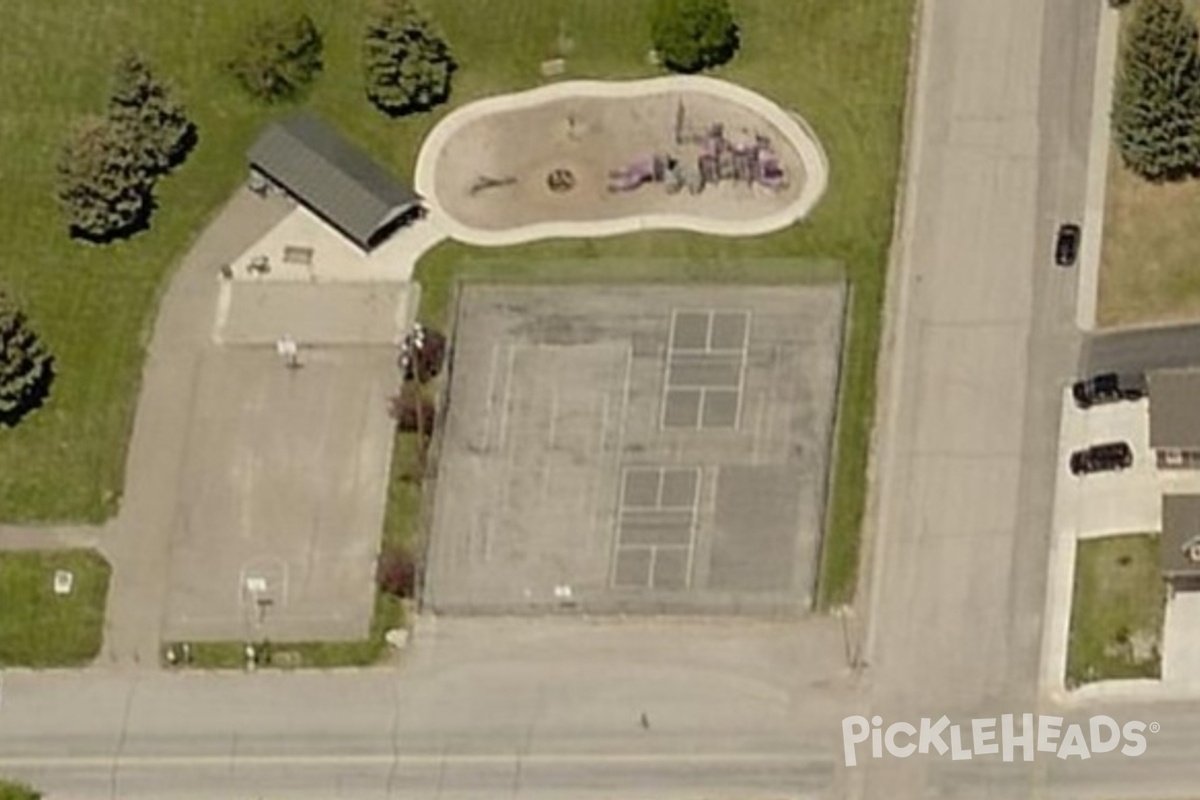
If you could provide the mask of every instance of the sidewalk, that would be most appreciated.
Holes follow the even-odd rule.
[[[104,550],[114,569],[106,616],[105,643],[96,665],[123,666],[156,665],[168,579],[170,542],[177,509],[179,471],[192,409],[193,383],[196,359],[210,338],[219,288],[218,267],[245,250],[287,212],[287,205],[277,200],[266,200],[241,189],[204,231],[185,258],[161,302],[153,337],[149,347],[125,472],[126,492],[114,531]]]
[[[11,550],[73,549],[94,549],[104,551],[105,541],[114,534],[115,524],[111,521],[102,526],[0,526],[0,551]]]
[[[1089,332],[1095,329],[1098,303],[1099,275],[1111,136],[1111,110],[1117,57],[1120,12],[1106,6],[1101,13],[1092,106],[1091,137],[1088,156],[1088,173],[1082,237],[1076,323],[1081,330]]]

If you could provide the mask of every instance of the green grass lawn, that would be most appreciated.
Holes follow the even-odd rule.
[[[1159,570],[1159,537],[1156,533],[1106,537],[1081,541],[1078,546],[1072,607],[1067,670],[1068,686],[1106,679],[1160,677],[1160,653],[1166,597],[1166,589]]]
[[[0,168],[7,190],[0,194],[0,280],[25,301],[30,317],[57,355],[59,376],[49,404],[15,430],[0,430],[0,520],[98,520],[113,513],[120,494],[125,451],[146,340],[164,281],[203,224],[244,177],[243,154],[265,119],[288,108],[263,109],[244,99],[219,65],[255,13],[263,9],[306,8],[325,32],[327,69],[306,103],[400,174],[409,176],[422,135],[449,108],[478,97],[539,85],[538,63],[551,56],[562,23],[574,43],[566,77],[635,77],[657,73],[647,63],[646,0],[442,0],[432,5],[460,61],[451,105],[432,115],[392,122],[372,111],[362,94],[357,59],[364,0],[256,0],[198,3],[175,0],[75,0],[66,7],[34,0],[9,0],[0,39]],[[805,115],[833,164],[830,190],[808,222],[776,235],[739,240],[674,233],[641,234],[602,240],[553,242],[492,251],[445,244],[425,258],[417,272],[426,289],[422,318],[443,322],[449,290],[459,276],[549,280],[583,279],[587,273],[556,271],[544,265],[605,257],[604,280],[795,281],[812,277],[801,264],[839,262],[854,283],[853,316],[846,357],[837,464],[821,595],[826,604],[848,600],[853,590],[874,388],[873,379],[897,171],[912,0],[833,4],[819,0],[735,0],[744,47],[732,63],[714,74],[744,84]],[[200,144],[185,166],[162,183],[152,230],[124,244],[101,248],[72,243],[65,236],[52,196],[54,158],[71,118],[99,108],[112,61],[123,46],[144,49],[162,76],[176,82],[199,127]],[[637,264],[636,258],[676,264],[658,271]]]
[[[0,780],[0,800],[40,800],[41,794],[26,784],[4,780]]]
[[[1104,328],[1200,319],[1200,272],[1195,268],[1200,256],[1200,240],[1193,234],[1192,223],[1200,212],[1200,179],[1152,185],[1125,168],[1114,144],[1110,156],[1099,282],[1097,323]],[[1132,5],[1122,11],[1122,33],[1132,18]],[[1196,3],[1188,2],[1193,12],[1197,12]]]
[[[65,550],[61,551],[25,551],[0,553],[0,667],[9,666],[51,667],[84,665],[96,657],[102,644],[105,605],[110,574],[109,564],[93,551]],[[74,587],[69,595],[57,596],[53,590],[54,573],[61,568],[74,573]]]

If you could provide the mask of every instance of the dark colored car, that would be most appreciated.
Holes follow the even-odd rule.
[[[1059,227],[1055,247],[1055,258],[1057,266],[1068,267],[1073,266],[1077,260],[1081,233],[1080,227],[1075,224],[1064,224]]]
[[[1094,445],[1083,450],[1075,451],[1070,458],[1070,469],[1073,475],[1079,475],[1105,471],[1121,470],[1132,466],[1133,458],[1131,449],[1126,442],[1114,442]]]
[[[1078,381],[1072,385],[1072,393],[1076,406],[1085,409],[1095,405],[1116,402],[1123,400],[1136,400],[1145,396],[1146,390],[1144,375],[1121,375],[1111,372],[1094,375],[1087,379]]]

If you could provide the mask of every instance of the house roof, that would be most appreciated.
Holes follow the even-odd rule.
[[[1160,540],[1160,562],[1163,575],[1168,578],[1183,577],[1200,577],[1200,494],[1168,495],[1163,496],[1162,519],[1162,534]]]
[[[247,152],[252,167],[279,185],[342,232],[363,249],[371,249],[373,237],[400,214],[414,206],[420,198],[360,150],[349,143],[331,128],[311,115],[301,114],[270,125]]]
[[[1200,370],[1168,370],[1152,372],[1148,377],[1148,390],[1150,401],[1150,447],[1155,448],[1171,448],[1200,449]]]

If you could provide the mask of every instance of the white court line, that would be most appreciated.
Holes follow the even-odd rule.
[[[745,388],[746,365],[748,360],[748,348],[752,318],[751,312],[743,312],[744,324],[743,340],[740,354],[739,377],[738,391],[735,410],[734,429],[739,431],[741,418],[743,399]]]
[[[693,468],[695,476],[693,499],[691,511],[691,521],[690,525],[687,561],[685,576],[685,588],[691,588],[692,580],[692,572],[694,564],[696,534],[698,526],[698,512],[701,493],[701,482],[703,478],[703,470],[699,467]]]
[[[558,388],[557,384],[552,384],[550,388],[550,417],[548,426],[548,449],[554,449],[557,429],[558,403]]]
[[[657,561],[657,557],[658,547],[652,545],[650,548],[650,559],[647,577],[647,582],[646,587],[651,589],[655,588],[654,582],[655,568]]]
[[[668,341],[663,360],[663,364],[660,414],[658,415],[659,429],[664,431],[667,427],[665,421],[667,411],[670,386],[670,371],[672,355],[675,351],[674,343],[676,322],[680,309],[674,307],[671,312],[668,335]]]
[[[625,477],[629,468],[620,468],[618,478],[618,493],[615,517],[615,530],[612,539],[613,543],[610,552],[609,586],[616,586],[618,558],[622,546],[621,542],[622,516],[624,511]]]
[[[486,395],[487,400],[484,447],[485,451],[490,449],[492,441],[492,428],[494,423],[495,409],[495,385],[498,372],[497,368],[501,347],[498,343],[492,345],[492,356],[489,370],[488,387]]]
[[[763,433],[764,423],[766,419],[766,394],[761,392],[758,396],[758,405],[755,417],[754,427],[752,439],[752,456],[751,463],[756,466],[762,464],[762,448],[765,437]]]
[[[498,448],[502,451],[505,449],[512,377],[517,348],[511,345],[508,349],[507,364],[505,373],[503,397],[501,407]]]

